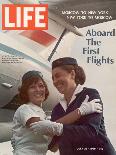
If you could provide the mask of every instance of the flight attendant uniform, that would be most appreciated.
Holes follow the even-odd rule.
[[[104,123],[103,113],[93,113],[95,114],[90,114],[82,117],[77,121],[74,123],[70,125],[64,125],[63,128],[63,132],[61,136],[60,137],[54,136],[49,146],[49,150],[55,143],[58,143],[59,145],[60,155],[115,155],[116,153],[106,134]],[[78,85],[76,89],[68,106],[67,106],[66,102],[64,98],[60,100],[60,102],[54,107],[51,118],[52,121],[55,121],[60,118],[64,116],[77,108],[79,108],[83,101],[85,100],[87,94],[89,97],[89,101],[93,100],[94,99],[100,99],[100,103],[102,104],[102,103],[101,99],[97,90],[89,88],[83,87],[80,85]]]
[[[45,155],[47,151],[48,143],[48,141],[47,136],[42,135],[41,133],[39,134],[34,134],[30,129],[26,127],[26,124],[27,120],[33,117],[40,117],[41,120],[45,119],[46,117],[45,113],[42,108],[37,106],[32,103],[28,103],[23,105],[18,108],[14,115],[13,121],[14,125],[12,130],[13,134],[12,138],[11,139],[14,143],[14,149],[13,154],[16,155]]]

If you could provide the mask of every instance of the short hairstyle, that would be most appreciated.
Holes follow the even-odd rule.
[[[75,78],[75,82],[78,86],[78,84],[83,85],[85,83],[86,77],[85,73],[82,67],[81,67],[76,64],[74,65],[64,65],[59,67],[62,68],[64,70],[65,70],[70,73],[73,69],[74,70],[76,75]]]
[[[49,94],[49,92],[46,82],[42,79],[44,78],[36,77],[30,77],[32,78],[28,78],[28,79],[23,81],[19,92],[19,95],[23,103],[25,103],[29,102],[28,92],[27,94],[30,85],[33,85],[31,84],[36,83],[40,80],[42,80],[43,83],[45,87],[45,100],[44,101],[48,98]]]

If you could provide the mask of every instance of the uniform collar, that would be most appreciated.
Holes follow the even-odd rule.
[[[76,97],[76,95],[82,91],[83,90],[83,86],[79,84],[76,88],[69,103],[67,107],[67,103],[64,97],[64,95],[61,97],[59,101],[65,112],[66,110],[71,103],[73,102]]]

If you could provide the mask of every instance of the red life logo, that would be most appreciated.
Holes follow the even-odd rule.
[[[2,7],[2,29],[5,30],[44,30],[48,29],[48,5],[46,4],[22,4],[18,5],[14,4],[3,4]]]

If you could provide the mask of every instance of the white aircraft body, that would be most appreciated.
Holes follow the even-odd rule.
[[[52,83],[51,70],[50,54],[55,50],[56,46],[58,46],[62,38],[69,30],[78,35],[82,35],[76,28],[71,25],[49,11],[48,28],[49,29],[44,31],[36,30],[31,30],[25,31],[27,30],[13,31],[0,31],[0,109],[0,131],[5,131],[1,133],[0,134],[0,142],[4,142],[5,141],[10,140],[11,135],[11,131],[12,123],[13,114],[18,106],[17,100],[18,88],[20,87],[23,74],[30,70],[38,70],[42,73],[44,78],[47,83],[48,87],[50,91],[50,95],[43,107],[46,112],[48,116],[50,116],[52,108],[57,101],[58,92],[54,88]],[[19,2],[22,4],[25,3],[33,3],[33,1],[6,1],[1,0],[1,4],[7,3],[12,4],[12,2],[15,3],[19,4]],[[47,53],[46,55],[46,59],[42,58],[43,57],[43,53]]]

